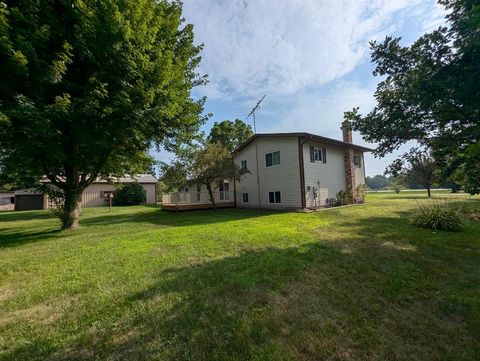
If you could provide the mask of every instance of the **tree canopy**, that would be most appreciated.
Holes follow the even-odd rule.
[[[368,188],[374,190],[379,190],[385,188],[391,184],[392,182],[392,177],[388,177],[384,175],[375,175],[373,176],[367,176],[365,179],[365,183]]]
[[[191,88],[205,83],[206,78],[196,73],[201,47],[194,45],[193,26],[183,23],[181,2],[176,1],[156,0],[82,1],[17,0],[0,1],[0,162],[4,167],[2,174],[7,182],[9,178],[26,178],[36,182],[45,174],[62,196],[64,210],[61,214],[63,228],[76,227],[78,218],[77,206],[83,190],[99,176],[122,175],[143,169],[152,162],[146,153],[153,144],[161,145],[166,149],[172,149],[179,143],[192,139],[202,121],[204,99],[195,100],[190,97]]]
[[[177,158],[170,164],[162,163],[161,167],[163,176],[161,180],[171,187],[179,187],[190,184],[202,184],[206,185],[210,200],[215,210],[216,207],[215,199],[213,193],[216,188],[219,181],[223,182],[224,179],[234,179],[239,181],[242,175],[249,171],[239,168],[234,162],[230,150],[220,143],[204,142],[206,143],[193,145],[183,149],[183,151],[178,153]]]
[[[237,119],[233,122],[234,121],[225,120],[219,123],[215,122],[213,126],[207,139],[209,142],[221,144],[231,151],[246,141],[254,135],[251,126],[239,119]]]
[[[377,104],[373,110],[364,116],[360,115],[358,108],[346,113],[346,118],[352,121],[354,130],[359,130],[367,141],[379,143],[374,153],[379,156],[383,156],[409,141],[417,141],[419,145],[413,152],[421,148],[430,148],[444,177],[449,176],[463,185],[465,190],[472,194],[480,192],[480,145],[480,27],[480,5],[478,0],[439,0],[448,10],[447,21],[449,25],[422,36],[410,46],[402,46],[400,38],[387,37],[382,43],[371,42],[372,60],[375,65],[374,75],[382,77],[375,93]],[[392,165],[393,170],[400,170],[403,162],[409,157],[407,154]]]

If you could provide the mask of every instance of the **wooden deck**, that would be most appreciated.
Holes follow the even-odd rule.
[[[177,211],[197,210],[206,209],[212,209],[213,207],[211,203],[191,204],[162,204],[162,210]],[[235,202],[218,202],[220,203],[216,203],[216,207],[219,208],[230,208],[235,206]]]

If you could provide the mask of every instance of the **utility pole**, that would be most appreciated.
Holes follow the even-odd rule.
[[[259,171],[258,150],[258,143],[256,139],[255,144],[256,166],[257,189],[257,193],[258,207],[260,208],[260,192]],[[246,117],[246,121],[251,115],[253,116],[254,126],[254,130],[255,136],[257,135],[256,128],[256,117],[255,113],[260,107],[261,102],[263,101],[266,95],[263,95],[263,96],[257,103]]]

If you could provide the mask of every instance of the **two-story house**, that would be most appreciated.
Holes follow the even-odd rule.
[[[243,176],[242,180],[235,185],[236,207],[272,208],[281,209],[305,209],[326,206],[331,198],[335,198],[339,191],[348,191],[359,201],[357,190],[359,186],[365,184],[365,174],[364,153],[372,150],[352,143],[352,133],[350,123],[342,123],[343,141],[328,138],[308,133],[281,133],[257,134],[236,149],[233,154],[235,163],[240,167],[248,169],[249,173]]]

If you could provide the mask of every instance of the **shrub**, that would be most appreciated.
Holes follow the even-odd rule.
[[[478,204],[471,204],[473,203],[468,204],[465,202],[456,202],[455,205],[460,213],[467,219],[471,220],[476,221],[480,220],[480,208],[479,210]]]
[[[392,187],[393,191],[397,194],[399,194],[403,188],[403,186],[399,184],[394,184]]]
[[[462,231],[464,226],[464,206],[447,202],[434,201],[427,204],[418,204],[418,208],[411,222],[412,224],[423,228],[455,232]]]
[[[356,187],[356,197],[355,202],[358,203],[363,203],[365,199],[365,196],[366,188],[365,184],[361,184]]]
[[[113,204],[116,205],[127,206],[144,204],[146,201],[146,197],[145,192],[142,186],[136,182],[129,183],[123,184],[121,188],[117,192],[113,199]]]
[[[342,190],[338,192],[336,196],[336,204],[334,205],[338,206],[345,205],[353,203],[353,198],[351,193],[347,191]]]

